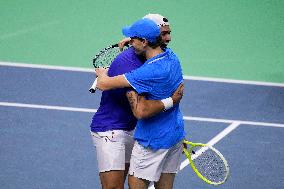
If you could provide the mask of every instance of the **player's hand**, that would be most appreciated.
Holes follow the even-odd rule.
[[[125,38],[118,43],[118,44],[120,51],[122,51],[124,47],[125,45],[126,47],[127,43],[128,45],[131,39],[129,38]]]
[[[176,90],[171,97],[173,99],[173,103],[175,104],[179,103],[183,96],[184,88],[184,83],[181,83],[177,89]]]
[[[101,90],[103,90],[104,81],[105,81],[108,76],[107,73],[108,73],[108,69],[104,68],[96,68],[95,71],[96,71],[97,79],[97,85],[96,87]]]
[[[101,68],[96,68],[95,70],[97,77],[101,77],[107,75],[108,71],[108,70],[109,69],[105,68],[99,67]]]

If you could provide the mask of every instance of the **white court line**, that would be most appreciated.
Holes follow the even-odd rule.
[[[216,82],[229,83],[242,84],[253,85],[270,86],[280,87],[284,87],[284,83],[265,82],[256,81],[240,80],[229,79],[217,78],[201,77],[187,76],[183,76],[185,80],[186,79],[190,80],[205,81]]]
[[[56,106],[42,105],[32,104],[18,103],[4,102],[0,102],[0,106],[14,107],[27,108],[47,109],[52,110],[72,111],[77,112],[82,112],[93,113],[97,111],[97,109],[81,108],[70,107]],[[229,124],[237,122],[238,123],[248,125],[259,126],[278,127],[284,128],[284,124],[278,123],[257,122],[250,121],[234,120],[221,119],[209,118],[194,117],[188,116],[184,116],[183,119],[189,121],[199,121],[210,122],[227,123]]]
[[[90,72],[94,73],[94,69],[88,68],[71,67],[59,66],[48,65],[32,64],[20,63],[8,62],[1,62],[0,60],[0,66],[4,66],[19,67],[27,68],[44,69],[57,70],[68,71],[85,72]]]
[[[98,110],[96,109],[79,108],[69,107],[56,106],[42,105],[30,104],[18,103],[2,102],[0,102],[0,106],[16,107],[27,108],[43,109],[54,110],[70,111],[75,112],[89,112],[87,113],[95,112]]]
[[[269,86],[284,87],[284,83],[264,82],[258,81],[238,80],[229,79],[217,78],[202,77],[194,76],[189,76],[185,75],[183,76],[185,80],[196,80],[201,81],[220,82],[226,83],[245,84],[254,85]],[[0,66],[5,66],[20,67],[31,68],[48,69],[57,70],[70,71],[85,72],[94,73],[94,69],[90,68],[69,67],[61,66],[44,65],[38,64],[30,64],[22,63],[8,62],[0,61]]]
[[[260,126],[277,127],[284,127],[284,124],[278,123],[259,122],[250,121],[234,120],[223,119],[209,118],[196,117],[184,116],[184,120],[200,121],[213,122],[226,123],[230,123],[237,122],[243,125],[255,125]]]

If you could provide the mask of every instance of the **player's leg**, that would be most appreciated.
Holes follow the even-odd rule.
[[[102,189],[123,189],[124,187],[124,175],[125,171],[123,170],[115,170],[111,171],[101,172],[100,175],[99,173],[102,187]]]
[[[175,173],[162,173],[160,177],[160,180],[159,181],[154,183],[155,189],[172,189],[173,187],[174,180],[175,176]]]
[[[151,182],[144,179],[138,178],[132,175],[129,175],[128,177],[128,181],[129,189],[147,189],[150,183]]]
[[[168,149],[153,150],[144,147],[136,142],[135,143],[132,152],[131,156],[129,172],[128,178],[129,188],[132,189],[147,189],[151,181],[156,182],[158,181],[162,172],[163,162],[167,153]]]
[[[155,187],[155,189],[172,189],[173,187],[173,186],[175,175],[178,172],[180,164],[180,158],[182,154],[182,141],[181,141],[174,146],[168,150],[168,153],[164,161],[162,173],[160,177],[159,181],[154,183]]]
[[[132,142],[127,140],[129,140],[129,136],[122,131],[108,131],[104,132],[96,133],[92,132],[92,137],[96,150],[98,163],[98,167],[100,174],[100,178],[103,189],[124,189],[124,183],[126,176],[125,172],[125,168],[129,168],[124,166],[129,162],[130,156],[126,157],[128,153],[127,151],[131,151],[128,143]],[[126,151],[126,145],[128,147]]]

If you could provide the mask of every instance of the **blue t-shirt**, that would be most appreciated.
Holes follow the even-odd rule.
[[[134,130],[137,120],[133,115],[128,101],[126,95],[127,87],[122,89],[116,89],[102,92],[100,106],[97,111],[93,117],[91,125],[91,131],[96,132],[103,132],[111,130]],[[131,71],[141,66],[144,62],[144,60],[140,59],[135,53],[133,48],[131,47],[118,55],[112,63],[108,71],[108,74],[110,77],[123,74]]]
[[[177,57],[170,49],[166,49],[164,52],[148,60],[138,69],[124,75],[132,87],[140,94],[145,95],[147,99],[154,100],[160,100],[171,96],[177,88],[183,81],[181,65]],[[172,108],[164,112],[162,112],[150,118],[138,120],[134,135],[135,140],[144,147],[149,147],[152,149],[168,149],[184,138],[185,134],[184,129],[183,117],[178,104]]]

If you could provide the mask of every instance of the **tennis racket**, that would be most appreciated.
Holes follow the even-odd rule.
[[[182,142],[187,145],[191,145],[190,146],[188,151],[186,147],[185,146],[183,150],[185,154],[188,159],[191,166],[193,170],[197,175],[200,178],[207,183],[213,185],[218,185],[222,184],[227,180],[229,173],[229,167],[227,162],[223,155],[216,149],[213,147],[209,145],[200,143],[195,143],[185,140]]]
[[[111,45],[103,49],[99,52],[97,53],[93,59],[93,66],[96,68],[105,67],[103,68],[108,68],[117,55],[121,53],[121,51],[119,48],[118,44],[113,44],[115,45]],[[97,84],[97,78],[96,78],[89,90],[90,93],[95,93]],[[125,46],[123,50],[124,50],[129,47],[127,46]]]

